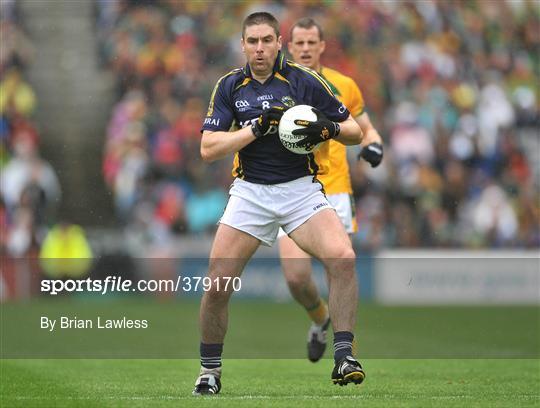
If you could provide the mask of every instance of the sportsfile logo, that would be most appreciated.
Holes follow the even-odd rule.
[[[330,205],[326,202],[322,202],[324,203],[317,204],[317,205],[313,207],[313,211],[315,211],[321,208]]]
[[[196,292],[200,290],[207,292],[212,289],[218,291],[225,291],[229,290],[236,291],[240,291],[242,283],[239,277],[228,277],[216,278],[193,276],[195,277],[178,275],[177,280],[169,279],[147,279],[136,280],[126,279],[119,276],[108,276],[104,279],[70,279],[66,280],[56,279],[42,279],[40,291],[54,296],[61,293],[84,292],[92,292],[99,293],[103,295],[110,293],[151,292]]]

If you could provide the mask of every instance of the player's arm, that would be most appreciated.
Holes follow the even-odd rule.
[[[315,121],[295,120],[295,124],[303,126],[302,128],[294,130],[292,134],[305,136],[305,138],[296,143],[298,147],[312,148],[320,143],[333,139],[345,145],[356,145],[361,143],[363,138],[362,130],[359,125],[351,115],[346,107],[337,99],[326,81],[315,73],[311,72],[306,72],[309,74],[304,82],[310,86],[311,98],[310,102],[317,117]]]
[[[382,139],[378,132],[373,125],[370,120],[369,116],[367,112],[363,112],[363,113],[355,118],[356,122],[358,123],[362,130],[364,136],[362,141],[362,145],[366,146],[372,143],[377,143],[382,145]]]
[[[211,162],[225,157],[230,154],[238,151],[256,139],[250,127],[246,127],[235,131],[230,132],[224,131],[213,131],[205,130],[202,135],[200,151],[202,159],[207,162]]]
[[[335,122],[329,119],[318,109],[312,108],[313,112],[317,115],[317,121],[295,120],[294,123],[303,127],[295,130],[291,134],[305,136],[305,138],[298,142],[297,146],[301,147],[312,148],[317,145],[330,139],[334,139],[345,145],[356,145],[361,143],[363,137],[362,130],[359,125],[350,114],[346,119],[340,122]]]
[[[211,162],[225,157],[230,154],[238,151],[256,139],[277,133],[279,122],[285,110],[283,107],[276,106],[266,110],[257,118],[253,120],[251,125],[235,131],[214,131],[204,130],[202,136],[200,152],[204,161]]]
[[[356,145],[362,143],[364,139],[365,135],[363,129],[357,121],[350,115],[345,121],[338,123],[340,128],[340,132],[335,138],[335,140],[345,145]]]
[[[367,112],[364,112],[355,118],[356,121],[362,129],[364,136],[362,143],[362,150],[357,158],[362,158],[370,163],[371,167],[377,167],[383,159],[383,144],[381,136],[372,124],[368,115]]]

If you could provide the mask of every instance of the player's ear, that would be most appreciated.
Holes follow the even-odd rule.
[[[320,42],[321,52],[321,54],[324,53],[326,46],[326,44],[324,40]]]
[[[277,40],[278,48],[280,51],[282,48],[282,36],[280,36],[282,35],[278,36]]]
[[[245,53],[245,44],[243,36],[240,40],[241,44],[242,52]]]

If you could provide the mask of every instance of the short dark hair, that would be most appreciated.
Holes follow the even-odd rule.
[[[242,39],[245,35],[246,28],[250,26],[263,24],[267,24],[273,28],[278,39],[280,35],[279,23],[275,17],[271,13],[265,12],[254,12],[246,17],[243,22],[242,29]]]
[[[312,18],[310,17],[305,17],[300,19],[293,24],[290,29],[289,38],[292,42],[293,32],[294,28],[299,27],[297,28],[309,29],[313,27],[316,27],[318,31],[319,35],[319,38],[322,42],[323,38],[324,40],[322,27]]]

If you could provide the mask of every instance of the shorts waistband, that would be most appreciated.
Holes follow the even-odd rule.
[[[244,180],[237,178],[234,181],[235,185],[237,183],[241,184],[244,183],[253,185],[258,186],[272,186],[276,187],[285,186],[291,186],[309,183],[318,183],[319,181],[313,175],[309,175],[307,176],[302,177],[287,182],[275,184],[262,184],[254,183]]]

